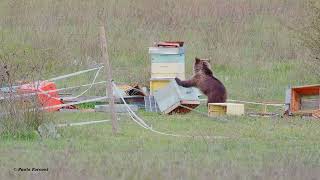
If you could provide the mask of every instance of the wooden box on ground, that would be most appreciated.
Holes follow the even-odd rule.
[[[288,111],[288,114],[293,115],[312,115],[320,110],[320,84],[316,84],[318,85],[313,85],[301,86],[293,87],[287,90],[286,95],[286,111]]]
[[[244,104],[230,103],[209,103],[208,106],[208,115],[211,116],[229,115],[244,115]]]
[[[166,113],[164,114],[181,113],[185,113],[190,112],[190,109],[181,106],[186,106],[190,108],[194,108],[198,106],[200,103],[197,93],[197,91],[193,88],[185,88],[181,86],[178,85],[175,81],[171,81],[167,86],[160,89],[154,92],[154,97],[156,101],[161,112]]]

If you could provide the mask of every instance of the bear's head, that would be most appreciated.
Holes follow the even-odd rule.
[[[196,57],[195,60],[193,68],[195,74],[198,73],[204,73],[208,75],[212,75],[211,67],[210,62],[210,60],[208,59],[201,59]]]

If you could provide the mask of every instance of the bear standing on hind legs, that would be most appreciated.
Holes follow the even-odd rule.
[[[222,82],[215,77],[213,75],[209,61],[210,60],[204,60],[197,58],[195,58],[194,69],[194,74],[192,78],[188,80],[182,81],[178,78],[175,78],[176,81],[178,85],[185,87],[195,87],[199,88],[202,92],[204,94],[208,97],[208,99],[207,103],[221,103],[226,102],[227,96],[226,88],[225,87]]]

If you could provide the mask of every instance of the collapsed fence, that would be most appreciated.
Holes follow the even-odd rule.
[[[96,71],[95,75],[91,83],[71,87],[67,87],[53,90],[36,92],[34,93],[20,94],[9,97],[11,98],[15,98],[29,96],[34,96],[40,94],[47,94],[51,92],[58,92],[77,88],[84,87],[89,87],[74,97],[78,97],[82,96],[90,90],[93,86],[101,84],[106,84],[108,81],[102,81],[96,82],[97,76],[98,78],[99,73],[104,66],[100,66],[100,67],[88,69],[52,78],[44,81],[56,81],[76,76],[89,72]],[[125,100],[123,95],[119,91],[118,87],[113,80],[112,85],[116,93],[120,98],[127,108],[127,112],[132,121],[141,127],[154,133],[162,135],[178,137],[196,137],[198,136],[187,135],[175,134],[167,133],[155,130],[149,125],[130,108]],[[61,108],[79,104],[94,102],[105,100],[109,98],[109,96],[103,96],[101,97],[93,98],[77,102],[73,102],[62,104],[57,105],[38,108],[40,110],[44,110],[52,108]],[[74,123],[58,124],[57,127],[79,126],[100,123],[108,122],[111,120],[96,120],[94,121],[90,121]],[[244,101],[237,100],[227,100],[233,102],[238,102],[257,105],[272,106],[278,107],[282,107],[286,104],[263,103],[259,102]],[[222,136],[207,136],[205,137],[218,139],[225,138],[229,138]],[[208,114],[203,112],[192,109],[192,111],[203,115],[208,117]],[[0,97],[0,101],[5,99],[8,97]],[[16,86],[13,88],[17,88],[20,86]],[[205,99],[201,99],[201,101],[205,101]],[[33,108],[28,110],[34,110]],[[227,121],[224,118],[223,121]],[[186,107],[182,106],[185,108],[190,108]],[[203,137],[205,136],[200,136]]]

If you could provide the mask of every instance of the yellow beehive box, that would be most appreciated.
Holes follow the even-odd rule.
[[[151,94],[159,89],[160,89],[166,86],[173,80],[175,79],[173,78],[151,78],[150,81],[150,90]]]
[[[152,63],[151,66],[151,73],[159,74],[185,74],[185,64],[183,63]]]
[[[208,106],[208,115],[211,116],[229,115],[244,115],[244,104],[230,103],[209,103]]]

